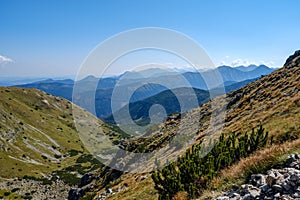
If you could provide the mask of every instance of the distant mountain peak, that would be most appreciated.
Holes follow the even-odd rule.
[[[88,75],[88,76],[83,79],[86,80],[94,80],[98,78],[92,75]]]

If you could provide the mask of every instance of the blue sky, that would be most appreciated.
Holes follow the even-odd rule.
[[[184,33],[198,42],[207,52],[216,65],[225,64],[257,64],[264,63],[278,67],[282,65],[287,57],[296,50],[300,48],[300,11],[300,0],[197,0],[193,1],[123,0],[116,1],[112,0],[87,1],[81,0],[40,0],[18,0],[0,0],[0,76],[62,76],[75,74],[83,61],[92,49],[102,41],[120,32],[135,28],[148,27],[159,27],[171,29]]]

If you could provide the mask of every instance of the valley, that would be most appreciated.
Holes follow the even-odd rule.
[[[187,1],[148,1],[132,0],[128,1],[112,0],[108,1],[32,0],[1,0],[0,8],[0,200],[206,200],[300,200],[300,51],[299,0],[279,1],[250,0],[208,1],[191,0]]]
[[[212,197],[211,194],[219,194],[220,190],[231,187],[230,183],[242,183],[247,181],[249,174],[254,173],[261,172],[281,162],[285,157],[291,153],[299,151],[298,147],[299,141],[299,114],[300,110],[299,101],[299,68],[298,64],[300,56],[296,53],[293,58],[296,62],[289,63],[289,58],[284,67],[241,88],[226,95],[226,101],[219,102],[226,104],[227,109],[224,127],[222,132],[225,136],[229,136],[234,133],[239,137],[247,133],[251,134],[251,129],[256,129],[261,124],[267,132],[272,144],[248,156],[227,169],[219,171],[221,177],[213,179],[211,183],[200,190],[204,198],[217,198],[217,196]],[[97,190],[91,189],[88,194],[98,195],[100,200],[102,195],[106,199],[131,199],[132,196],[143,199],[157,199],[159,193],[152,189],[157,187],[151,179],[149,174],[133,175],[129,173],[125,173],[109,185],[114,190],[117,188],[126,188],[125,190],[115,193],[106,193],[105,186],[101,180],[96,181]],[[180,121],[173,123],[164,123],[164,131],[162,137],[152,137],[142,140],[129,140],[129,147],[144,145],[142,152],[153,149],[153,144],[159,144],[159,141],[169,141],[162,139],[172,135],[178,134],[175,128]],[[195,109],[189,114],[196,113],[201,113],[200,124],[198,132],[195,138],[196,147],[205,135],[209,135],[211,130],[208,121],[212,112],[210,102],[208,102]],[[178,190],[179,199],[191,198],[190,193],[182,193]],[[194,188],[202,188],[197,183],[197,177],[189,181],[195,181]],[[154,148],[160,148],[166,144],[160,142],[160,145]],[[237,172],[230,172],[230,170],[240,170]],[[189,132],[188,128],[183,130]],[[169,191],[165,183],[166,190]],[[83,190],[79,188],[77,191]],[[130,151],[135,151],[134,148]]]
[[[225,99],[216,97],[217,107],[212,107],[208,91],[194,88],[200,106],[182,112],[190,118],[179,117],[172,113],[181,112],[179,104],[174,103],[179,94],[188,99],[188,90],[184,88],[175,88],[177,96],[173,96],[172,90],[166,90],[158,85],[148,85],[136,91],[133,95],[133,100],[129,105],[131,117],[139,124],[149,123],[149,116],[147,112],[152,105],[159,104],[167,108],[168,117],[158,130],[148,130],[148,137],[136,139],[124,134],[115,124],[112,116],[104,119],[108,124],[97,119],[69,101],[35,89],[29,89],[17,87],[1,87],[1,94],[1,161],[1,176],[2,182],[0,190],[9,197],[42,199],[47,198],[60,198],[79,199],[84,196],[117,199],[122,195],[122,199],[131,198],[131,191],[139,190],[136,198],[147,199],[157,199],[159,194],[155,189],[155,183],[151,178],[151,173],[137,174],[126,173],[104,166],[88,152],[83,143],[77,131],[73,116],[74,112],[88,118],[83,125],[88,129],[95,123],[99,124],[106,135],[122,148],[132,152],[150,152],[163,147],[172,140],[175,135],[191,131],[195,126],[186,126],[178,132],[177,126],[182,123],[191,125],[198,122],[186,121],[188,119],[196,119],[200,112],[199,126],[194,137],[194,146],[202,143],[204,135],[210,135],[211,128],[208,122],[214,110],[226,106],[226,110],[217,111],[226,113],[225,123],[221,132],[227,136],[233,133],[242,134],[249,133],[251,129],[263,125],[276,145],[283,145],[290,140],[297,141],[299,130],[299,89],[299,69],[292,64],[286,63],[284,67],[260,78],[256,78],[252,81],[248,80],[237,83],[231,80],[225,84],[225,89],[228,93]],[[21,87],[36,87],[52,93],[61,92],[61,96],[69,94],[73,83],[67,80],[59,82],[49,80],[27,85]],[[100,96],[104,90],[108,91],[107,101],[109,101],[109,89],[98,89],[97,92]],[[112,78],[103,80],[109,82],[105,85],[109,88],[114,82]],[[88,81],[96,81],[91,76]],[[106,188],[112,188],[107,194]],[[95,97],[104,100],[101,96]],[[171,107],[168,102],[173,102]]]

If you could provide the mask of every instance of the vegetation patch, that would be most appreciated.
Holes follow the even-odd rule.
[[[268,139],[268,133],[265,133],[261,125],[256,131],[253,129],[251,134],[246,134],[238,137],[237,134],[233,134],[226,138],[222,134],[209,153],[202,158],[201,153],[209,148],[209,144],[208,146],[201,144],[194,145],[191,149],[187,150],[184,156],[177,159],[177,161],[152,174],[152,178],[155,184],[155,188],[159,194],[159,199],[163,199],[166,200],[171,199],[179,192],[187,192],[190,198],[194,198],[201,195],[204,189],[206,189],[210,181],[218,174],[220,170],[232,165],[242,159],[248,156],[254,152],[266,146]]]

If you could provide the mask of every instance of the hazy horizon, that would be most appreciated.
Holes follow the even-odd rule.
[[[28,80],[28,81],[32,80],[32,82],[40,81],[48,79],[59,80],[70,79],[75,80],[76,78],[76,74],[72,75],[68,75],[54,76],[45,76],[47,75],[41,76],[13,76],[15,75],[9,76],[4,76],[0,75],[0,82],[3,81],[19,81]],[[153,67],[145,68],[140,69],[126,70],[120,73],[114,74],[107,74],[104,76],[102,78],[117,77],[122,75],[127,72],[139,72],[145,70],[152,69],[156,69],[158,68],[175,72],[182,72],[180,73],[189,72],[196,72],[196,69],[192,68],[193,67],[171,68],[167,68],[169,67],[164,68],[162,67],[157,66]],[[221,65],[214,67],[216,68],[224,66],[232,67],[233,68],[244,67],[248,67],[256,64],[251,64],[247,66],[243,65],[237,66]],[[266,64],[267,67],[275,69],[279,69],[281,67],[267,66]],[[211,69],[204,69],[199,72],[209,70]],[[89,76],[93,76],[95,75],[90,74],[92,75],[85,76],[84,78],[88,77]],[[255,65],[258,66],[263,65],[265,64],[261,64],[259,65]],[[99,78],[101,77],[99,77],[94,77]]]

